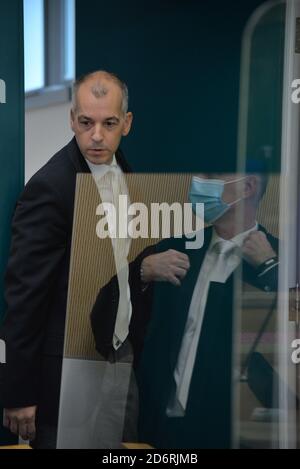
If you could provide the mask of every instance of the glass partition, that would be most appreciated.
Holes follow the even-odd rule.
[[[240,448],[292,448],[297,446],[296,415],[298,404],[296,377],[296,367],[292,359],[292,341],[296,336],[295,309],[297,276],[298,162],[298,110],[293,104],[291,98],[291,84],[299,68],[299,61],[295,53],[295,27],[299,2],[267,2],[255,11],[250,19],[244,32],[242,48],[238,152],[238,166],[240,170],[252,166],[267,179],[267,190],[261,202],[258,214],[260,221],[279,242],[275,260],[278,265],[266,264],[266,275],[278,269],[276,276],[276,287],[258,291],[244,282],[241,273],[235,278],[235,349],[233,371],[233,421],[234,425],[233,446]],[[242,214],[236,223],[241,225],[243,218]]]

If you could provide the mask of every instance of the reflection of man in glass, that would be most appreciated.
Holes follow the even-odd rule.
[[[231,390],[233,273],[241,264],[243,280],[265,291],[276,290],[278,241],[256,222],[257,208],[266,188],[267,180],[265,175],[249,174],[219,174],[192,178],[189,197],[196,210],[196,203],[204,203],[205,221],[213,225],[205,229],[203,248],[199,250],[187,250],[185,246],[186,239],[175,238],[162,241],[155,247],[156,253],[143,254],[132,264],[131,283],[133,309],[129,338],[135,349],[140,400],[140,412],[139,421],[140,439],[157,447],[204,447],[230,447]],[[111,282],[99,295],[92,316],[92,323],[98,350],[103,354],[107,353],[107,345],[112,343],[111,338],[103,335],[103,310],[110,317],[112,334],[115,311],[108,307],[110,295],[116,290]],[[138,262],[141,267],[141,278],[145,286],[154,281],[144,293],[144,302],[140,291]],[[151,310],[151,318],[146,329],[145,325]]]
[[[183,239],[165,240],[158,245],[158,253],[144,259],[142,263],[142,277],[145,283],[154,279],[165,283],[156,283],[153,301],[153,311],[137,373],[140,392],[140,438],[158,447],[230,447],[232,347],[232,327],[233,273],[242,262],[243,280],[267,292],[276,288],[278,241],[256,222],[257,208],[266,188],[266,176],[250,174],[219,174],[192,179],[190,198],[192,203],[204,202],[205,221],[214,225],[205,229],[204,244],[200,251],[185,251]]]

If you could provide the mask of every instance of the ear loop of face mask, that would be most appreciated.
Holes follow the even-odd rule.
[[[234,180],[228,181],[224,181],[224,185],[237,182],[241,181],[247,178],[247,176],[245,176]],[[231,207],[236,204],[242,200],[243,200],[243,197],[240,197],[240,198],[233,202],[227,204]]]

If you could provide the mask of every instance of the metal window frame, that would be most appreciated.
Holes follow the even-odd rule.
[[[25,93],[25,110],[47,107],[71,101],[71,87],[72,81],[65,79],[65,46],[65,30],[66,8],[66,0],[44,0],[45,50],[44,68],[45,70],[45,86],[42,88]]]
[[[299,373],[296,366],[292,361],[291,356],[292,352],[291,343],[294,338],[298,338],[299,328],[298,320],[289,319],[289,288],[299,284],[299,243],[298,239],[299,235],[299,153],[300,142],[299,137],[299,124],[300,120],[299,107],[293,103],[291,97],[293,80],[299,76],[300,66],[300,58],[296,48],[296,22],[300,15],[300,0],[288,0],[286,4],[285,52],[284,69],[284,90],[282,110],[282,173],[280,205],[280,217],[281,223],[279,237],[281,241],[279,252],[281,267],[279,271],[279,292],[278,309],[281,313],[278,317],[278,334],[281,338],[278,356],[279,371],[281,379],[279,390],[279,405],[282,410],[279,421],[279,449],[293,449],[299,447],[299,414],[296,397],[299,389]]]

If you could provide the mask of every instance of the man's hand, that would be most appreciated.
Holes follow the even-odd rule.
[[[3,419],[3,423],[4,427],[8,428],[11,432],[17,435],[20,435],[23,440],[34,440],[36,431],[35,425],[35,421],[37,406],[31,406],[29,407],[4,409]]]
[[[243,256],[247,262],[249,262],[252,266],[257,267],[273,257],[277,256],[276,252],[274,251],[267,238],[264,232],[260,231],[256,231],[250,233],[245,240],[242,249]]]
[[[141,265],[143,273],[142,279],[145,284],[152,281],[160,281],[169,282],[176,286],[181,286],[181,281],[185,276],[190,267],[189,259],[187,255],[181,252],[171,249],[165,251],[165,252],[151,255],[145,258],[144,259]]]

